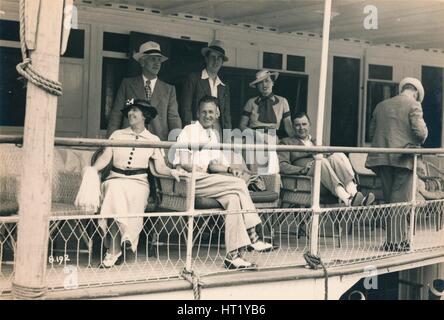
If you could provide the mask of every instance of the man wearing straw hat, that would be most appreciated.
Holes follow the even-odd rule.
[[[424,89],[420,81],[414,78],[407,77],[400,82],[399,89],[400,95],[381,102],[375,108],[369,129],[369,133],[372,140],[372,147],[393,148],[409,148],[422,145],[427,138],[428,132],[426,124],[423,118],[423,113],[421,103],[424,97]],[[409,155],[397,154],[382,154],[370,153],[367,158],[366,166],[376,172],[382,183],[384,200],[388,203],[410,202],[412,197],[413,177],[413,157]],[[387,240],[382,247],[388,251],[409,251],[410,243],[407,237],[408,221],[408,210],[398,210],[390,213],[386,224]]]
[[[205,96],[213,96],[218,98],[220,111],[220,119],[214,123],[214,128],[219,134],[222,140],[223,129],[231,129],[230,94],[229,86],[220,80],[218,74],[224,62],[228,61],[222,41],[214,40],[206,47],[202,48],[201,52],[205,60],[205,68],[199,72],[191,73],[183,85],[182,96],[180,103],[180,113],[184,126],[189,124],[196,119],[198,104],[201,98]]]
[[[146,100],[150,102],[152,106],[156,108],[158,115],[149,125],[147,129],[164,141],[168,139],[168,135],[171,130],[178,128],[182,128],[182,123],[178,111],[175,87],[159,80],[157,76],[160,70],[162,63],[168,59],[167,57],[162,54],[159,44],[150,40],[140,46],[139,51],[134,53],[133,57],[140,65],[142,69],[142,75],[135,77],[123,79],[122,83],[119,89],[111,111],[109,116],[107,132],[107,138],[116,130],[128,126],[127,120],[123,119],[121,110],[126,100],[133,98]]]

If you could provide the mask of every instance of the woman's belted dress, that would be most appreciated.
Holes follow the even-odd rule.
[[[150,191],[147,172],[150,158],[156,159],[163,156],[163,150],[156,148],[111,147],[113,155],[112,160],[113,168],[101,187],[103,197],[99,215],[116,216],[112,222],[107,219],[100,219],[99,225],[106,234],[111,223],[118,223],[122,242],[128,240],[132,243],[132,251],[136,251],[140,232],[142,231],[143,225],[143,217],[125,217],[131,215],[143,214],[148,203],[149,191]],[[117,130],[110,136],[109,140],[128,140],[152,142],[158,142],[161,140],[157,136],[151,133],[146,129],[137,135],[130,127],[122,130]]]

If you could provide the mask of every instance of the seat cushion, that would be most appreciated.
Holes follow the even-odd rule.
[[[273,202],[279,199],[279,194],[273,191],[260,191],[258,192],[250,192],[250,195],[254,203],[262,203]],[[196,197],[195,202],[195,209],[222,209],[222,207],[218,201],[212,198]]]
[[[258,203],[273,202],[279,199],[279,195],[277,192],[271,191],[265,190],[267,191],[250,192],[250,195],[254,203]]]
[[[82,215],[95,214],[95,212],[87,212],[82,209],[77,207],[73,204],[66,203],[52,202],[51,207],[51,216],[74,215]],[[6,201],[0,201],[0,216],[7,216],[14,215],[18,214],[19,207],[17,201],[12,201],[8,200]]]
[[[195,208],[198,209],[223,209],[221,205],[217,200],[213,198],[201,197],[196,197],[195,202]]]
[[[0,200],[0,216],[8,216],[13,215],[18,213],[18,205],[17,201],[5,200]]]

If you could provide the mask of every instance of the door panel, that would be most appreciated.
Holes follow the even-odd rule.
[[[334,146],[357,146],[359,106],[359,96],[360,64],[360,60],[354,58],[334,57],[333,64],[333,87],[332,92],[331,137],[330,145]]]
[[[443,101],[442,97],[443,79],[443,68],[423,66],[422,69],[422,83],[424,88],[425,94],[422,104],[425,122],[426,122],[429,132],[428,137],[424,144],[424,147],[434,148],[435,147],[441,147],[442,143],[441,141],[442,133],[442,113]]]

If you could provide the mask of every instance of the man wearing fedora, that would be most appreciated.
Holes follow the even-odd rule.
[[[116,130],[127,126],[127,120],[123,119],[121,110],[125,100],[133,98],[147,100],[157,109],[158,116],[151,121],[147,129],[162,140],[167,140],[170,131],[177,128],[182,128],[182,123],[178,111],[175,87],[162,81],[157,78],[162,63],[168,59],[161,52],[159,44],[152,41],[141,44],[138,52],[133,53],[133,57],[140,65],[142,69],[142,75],[135,77],[123,79],[109,116],[107,132],[107,138]]]
[[[191,73],[184,84],[180,104],[180,113],[184,126],[190,124],[192,121],[197,119],[197,114],[198,104],[201,98],[205,96],[212,96],[218,98],[220,111],[220,119],[214,123],[214,128],[219,134],[222,140],[223,129],[231,129],[230,94],[228,85],[220,80],[218,74],[224,62],[228,61],[222,42],[218,40],[213,40],[208,47],[203,48],[201,52],[205,60],[205,68],[199,72]]]
[[[419,80],[408,77],[401,81],[399,87],[399,95],[381,102],[375,107],[369,129],[369,134],[372,141],[372,147],[393,148],[409,148],[421,146],[427,138],[428,132],[426,124],[423,118],[423,113],[421,103],[424,97],[424,88]],[[411,200],[413,183],[413,157],[409,155],[398,154],[370,153],[366,161],[366,166],[376,172],[382,183],[383,193],[385,202],[390,203],[407,202]],[[386,227],[387,239],[383,247],[387,251],[408,251],[411,243],[407,237],[409,210],[405,209],[394,213],[388,218]]]

